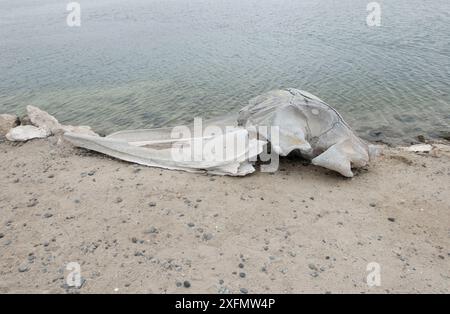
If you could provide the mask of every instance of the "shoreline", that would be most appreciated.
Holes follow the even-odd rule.
[[[0,293],[34,292],[41,293],[238,293],[299,293],[303,292],[334,293],[390,293],[413,292],[449,293],[450,279],[449,196],[446,191],[450,183],[450,148],[444,145],[429,153],[415,153],[396,148],[386,148],[384,156],[360,171],[351,179],[346,179],[330,171],[289,158],[283,158],[278,172],[271,174],[259,172],[240,178],[196,174],[145,167],[121,161],[96,153],[73,147],[56,136],[18,144],[0,141],[0,160],[3,183],[0,192],[0,206],[2,213],[0,220]],[[83,285],[79,289],[68,287],[65,281],[68,272],[65,268],[70,261],[80,263]],[[381,287],[368,287],[366,265],[375,261],[382,266]],[[191,283],[188,288],[183,285],[184,281]]]

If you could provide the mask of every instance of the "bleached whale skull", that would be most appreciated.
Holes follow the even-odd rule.
[[[317,97],[307,92],[294,89],[272,91],[254,98],[239,112],[238,125],[247,128],[264,126],[269,127],[277,126],[279,130],[278,145],[272,145],[272,149],[281,156],[285,156],[296,150],[315,165],[324,167],[338,172],[344,176],[353,177],[352,167],[356,168],[365,166],[369,161],[372,150],[367,143],[355,135],[348,125],[337,111]],[[270,135],[267,140],[271,141]]]
[[[338,112],[320,99],[306,92],[294,89],[272,91],[254,98],[239,112],[238,117],[217,119],[210,124],[228,130],[220,136],[191,136],[195,131],[184,137],[175,139],[172,137],[174,128],[122,131],[103,137],[68,132],[64,135],[74,145],[103,153],[124,160],[149,166],[194,172],[203,171],[213,174],[240,176],[247,175],[255,170],[252,163],[263,151],[263,146],[270,142],[273,154],[285,156],[294,151],[298,151],[315,165],[321,166],[338,172],[347,177],[353,177],[352,167],[356,168],[365,166],[369,161],[371,153],[371,147],[354,134]],[[173,149],[181,141],[186,148],[192,148],[199,139],[206,146],[210,144],[223,143],[223,148],[196,160],[181,161],[174,158]],[[224,159],[218,158],[219,151],[232,152],[234,147],[221,139],[236,138],[248,143]],[[273,133],[262,134],[261,129],[278,128],[277,139],[272,138]]]

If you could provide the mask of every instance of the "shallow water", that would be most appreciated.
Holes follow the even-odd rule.
[[[102,133],[126,129],[156,127],[186,122],[199,115],[211,117],[236,111],[252,97],[272,89],[287,87],[301,88],[315,94],[336,108],[361,137],[371,140],[380,140],[396,143],[408,141],[421,134],[433,137],[450,130],[450,2],[446,0],[408,0],[380,1],[382,9],[381,27],[367,27],[366,21],[368,1],[352,0],[158,0],[109,0],[81,1],[81,27],[67,27],[66,22],[66,2],[58,0],[2,0],[0,6],[0,112],[16,112],[23,115],[25,105],[34,104],[52,113],[61,121],[89,125]]]

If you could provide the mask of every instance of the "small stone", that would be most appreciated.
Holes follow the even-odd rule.
[[[49,213],[45,213],[43,217],[46,218],[50,218],[54,215],[50,213]]]
[[[190,288],[191,287],[191,283],[189,281],[185,281],[184,280],[183,285],[185,288]]]
[[[240,272],[239,275],[241,278],[245,278],[246,276],[247,275],[243,272]]]
[[[396,218],[388,218],[388,221],[393,222],[397,221],[394,219]]]
[[[189,228],[190,226],[191,228],[195,226],[195,224],[191,222],[187,224]]]
[[[94,170],[91,171],[87,173],[88,176],[92,176],[95,175],[96,171]]]
[[[149,234],[155,234],[159,232],[157,228],[153,227],[151,227],[144,233]]]
[[[243,294],[248,294],[248,289],[244,288],[240,288],[240,292]]]
[[[369,205],[372,207],[376,207],[376,203],[370,203]]]
[[[179,281],[177,281],[176,284],[177,287],[181,287],[183,284]]]
[[[214,236],[210,233],[204,233],[202,237],[204,241],[208,241],[212,239],[213,237]]]
[[[20,265],[18,269],[19,272],[27,272],[29,269],[29,264],[27,263],[23,263],[25,264]]]
[[[419,142],[424,143],[426,142],[425,136],[423,135],[418,135],[417,138]]]
[[[27,207],[33,207],[37,205],[39,203],[37,199],[35,198],[31,199],[30,199],[27,205]]]
[[[124,200],[120,197],[117,197],[115,200],[115,203],[120,203]]]
[[[244,268],[244,264],[243,263],[239,263],[238,267],[240,268]]]
[[[222,285],[224,284],[224,280],[220,279],[222,280],[219,280],[219,284]]]
[[[149,207],[155,207],[157,205],[156,202],[150,202],[149,205]]]
[[[0,233],[0,239],[4,237],[4,234],[2,233]]]
[[[313,264],[312,263],[307,266],[312,270],[317,271],[317,267]]]

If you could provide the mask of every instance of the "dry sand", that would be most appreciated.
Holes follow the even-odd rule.
[[[450,279],[450,154],[445,149],[434,154],[417,154],[388,149],[381,160],[362,171],[353,179],[346,179],[326,170],[289,159],[282,160],[280,171],[274,174],[258,173],[243,178],[217,177],[162,170],[134,165],[59,143],[56,137],[20,144],[0,143],[0,293],[36,292],[47,293],[238,293],[247,289],[249,293],[343,293],[393,293],[416,292],[449,293]],[[66,265],[71,262],[80,263],[84,285],[78,289],[65,286]],[[366,282],[367,264],[376,261],[381,267],[381,287],[369,287]],[[183,284],[186,280],[191,284],[187,289]]]

